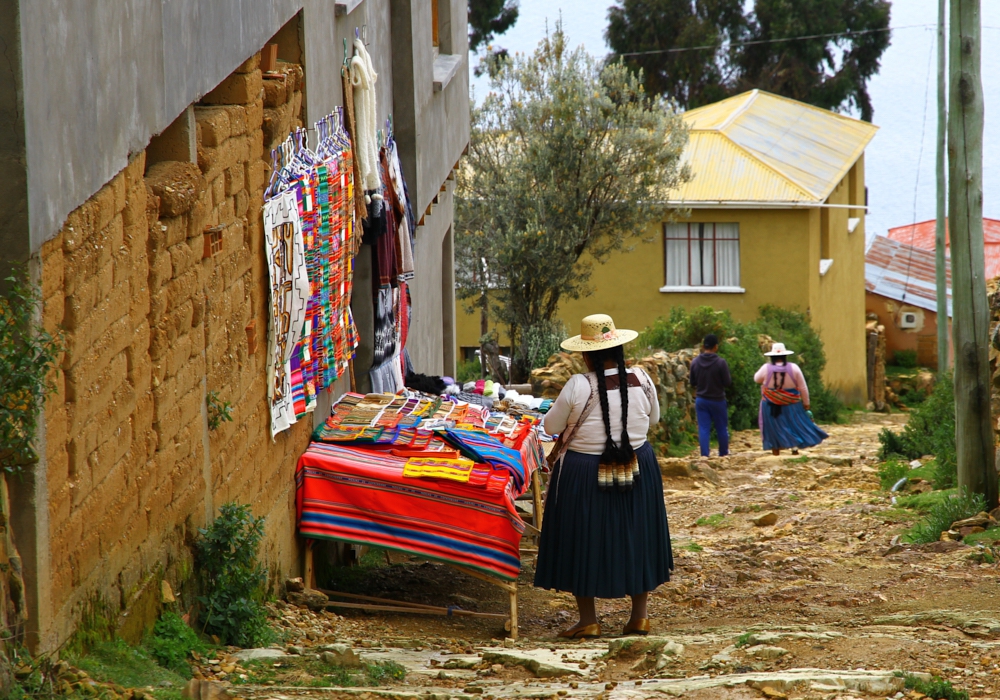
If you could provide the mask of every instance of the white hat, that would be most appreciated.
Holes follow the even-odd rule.
[[[562,348],[569,351],[593,351],[622,345],[635,339],[639,335],[635,330],[616,329],[612,318],[604,314],[596,314],[585,317],[581,323],[581,334],[570,338],[561,343]]]
[[[779,342],[777,342],[772,344],[771,352],[764,353],[765,356],[785,356],[795,354],[794,351],[787,350],[784,344]]]

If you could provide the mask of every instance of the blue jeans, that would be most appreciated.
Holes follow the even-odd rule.
[[[705,457],[709,456],[711,427],[715,426],[719,448],[719,456],[726,456],[729,452],[729,440],[727,423],[728,419],[728,406],[726,400],[710,400],[698,397],[695,402],[701,455]]]

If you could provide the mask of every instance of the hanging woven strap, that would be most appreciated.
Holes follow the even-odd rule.
[[[577,420],[566,427],[562,432],[546,460],[550,470],[561,460],[568,448],[570,442],[578,426],[588,418],[595,405],[598,393],[596,377],[589,372],[586,376],[590,385],[590,394]]]

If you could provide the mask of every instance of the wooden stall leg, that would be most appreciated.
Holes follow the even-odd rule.
[[[533,525],[540,531],[542,527],[543,505],[543,501],[541,493],[541,478],[539,470],[536,469],[532,475],[533,505]]]
[[[303,579],[306,590],[315,588],[314,561],[314,554],[313,550],[314,540],[310,539],[306,539],[305,562]]]
[[[516,586],[509,592],[510,600],[510,626],[509,635],[512,640],[518,640],[518,610],[517,591]]]

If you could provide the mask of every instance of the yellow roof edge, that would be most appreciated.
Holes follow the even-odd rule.
[[[825,202],[826,200],[861,157],[868,145],[874,137],[875,133],[878,129],[876,125],[871,125],[873,128],[851,155],[847,161],[847,164],[837,172],[837,175],[832,185],[823,192],[821,201]]]
[[[746,92],[752,92],[764,95],[802,107],[823,113],[851,123],[865,125],[870,128],[877,131],[880,127],[870,122],[836,112],[830,109],[815,106],[808,103],[785,96],[759,89],[754,89]]]
[[[726,134],[718,130],[712,129],[705,132],[713,132],[723,139],[749,159],[760,166],[773,173],[788,184],[794,190],[799,192],[809,198],[809,201],[814,201],[816,195],[773,166],[767,163],[745,148],[733,140]],[[769,200],[759,200],[762,201],[771,201]]]

